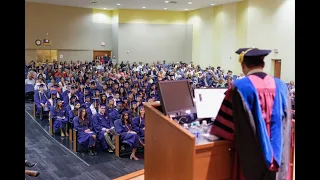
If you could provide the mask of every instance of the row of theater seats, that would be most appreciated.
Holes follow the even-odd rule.
[[[119,134],[115,134],[115,155],[116,157],[120,157],[120,156],[129,154],[132,152],[121,151],[121,146],[125,146],[127,144],[126,141],[122,141],[120,140],[120,136]],[[69,129],[69,133],[68,131],[69,137],[69,141],[73,143],[73,151],[76,152],[78,151],[77,130],[75,129]],[[48,116],[49,122],[49,134],[52,135],[54,134],[53,124],[53,120],[49,112]],[[34,103],[33,110],[33,116],[35,119],[36,115],[36,106]]]

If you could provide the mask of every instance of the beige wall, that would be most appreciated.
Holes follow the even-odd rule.
[[[25,44],[27,59],[32,58],[32,50],[35,54],[35,49],[56,49],[65,53],[64,60],[74,60],[79,59],[81,55],[85,55],[86,60],[92,60],[92,50],[112,50],[112,11],[96,10],[91,9],[62,6],[34,3],[26,3],[25,7],[26,11],[25,15]],[[35,46],[35,40],[38,39],[42,40],[44,38],[52,39],[52,47]],[[107,46],[101,46],[100,42],[105,42]]]
[[[295,79],[295,21],[295,5],[294,0],[270,0],[266,1],[258,0],[244,0],[240,2],[220,5],[188,12],[188,23],[193,25],[193,37],[192,60],[195,64],[199,64],[203,67],[210,65],[215,67],[220,66],[226,70],[232,70],[235,74],[239,74],[241,70],[238,59],[238,55],[234,54],[238,48],[251,47],[253,46],[262,49],[271,49],[269,50],[279,49],[279,53],[272,52],[265,59],[266,64],[265,71],[273,76],[273,65],[271,59],[282,59],[281,75],[281,79],[288,82]],[[212,42],[208,41],[209,38]]]

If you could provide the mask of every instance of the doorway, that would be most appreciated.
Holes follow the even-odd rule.
[[[52,63],[56,61],[57,61],[58,57],[58,50],[36,50],[36,61],[39,62],[44,63],[49,62],[47,63]]]
[[[274,69],[274,77],[279,78],[280,80],[281,74],[281,59],[273,59]]]
[[[99,57],[104,56],[105,56],[106,53],[110,58],[111,56],[111,51],[93,51],[93,59],[96,59],[97,56],[101,56]]]

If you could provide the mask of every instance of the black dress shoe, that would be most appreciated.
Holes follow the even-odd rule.
[[[37,164],[33,163],[30,162],[26,161],[25,161],[25,165],[26,167],[30,167],[30,168],[35,166]]]
[[[94,156],[95,155],[94,151],[90,149],[89,152],[91,156]]]
[[[40,175],[40,172],[37,171],[34,177],[36,177]]]

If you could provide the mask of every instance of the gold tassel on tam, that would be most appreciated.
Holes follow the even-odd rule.
[[[253,50],[253,48],[249,48],[251,49],[247,49],[246,51],[241,52],[241,53],[239,57],[239,62],[242,63],[244,59],[245,54],[252,50]]]

